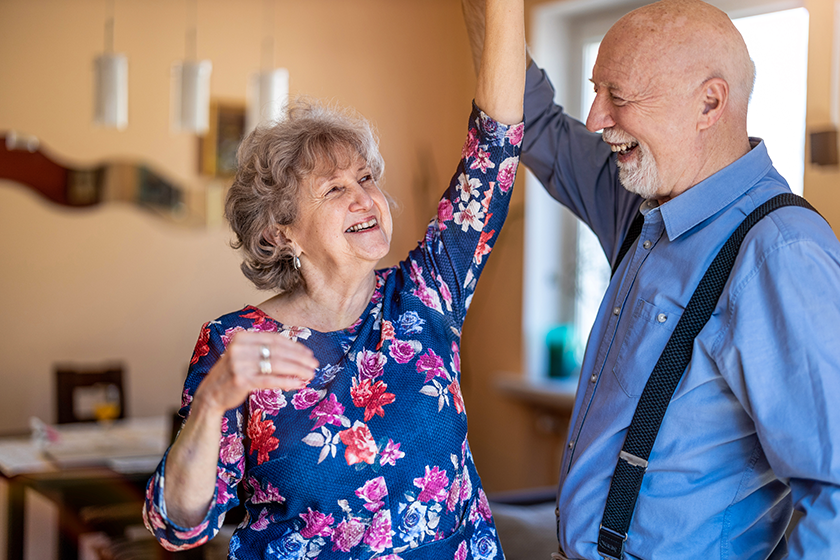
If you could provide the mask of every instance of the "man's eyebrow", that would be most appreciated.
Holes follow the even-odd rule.
[[[620,91],[622,89],[616,84],[611,82],[607,82],[597,83],[594,79],[590,78],[588,81],[594,85],[599,86],[605,87],[610,90]]]

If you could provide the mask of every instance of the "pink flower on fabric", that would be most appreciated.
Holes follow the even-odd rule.
[[[260,531],[264,530],[269,527],[268,510],[264,507],[257,520],[252,523],[249,528],[255,531]]]
[[[445,500],[447,496],[447,486],[449,482],[446,470],[440,471],[437,465],[430,470],[427,464],[424,471],[426,471],[423,477],[414,479],[414,485],[422,489],[417,499],[420,503],[432,500],[439,502]]]
[[[466,501],[470,499],[472,495],[473,489],[470,476],[468,471],[465,468],[462,472],[461,491],[461,500],[462,502]]]
[[[261,413],[256,412],[251,415],[247,429],[247,434],[251,441],[251,453],[256,452],[258,465],[268,461],[269,453],[277,449],[279,445],[279,439],[273,436],[276,429],[274,423],[270,420],[260,421]]]
[[[209,536],[206,535],[194,543],[185,543],[180,545],[176,545],[172,543],[166,539],[162,538],[160,539],[160,543],[163,548],[169,551],[174,552],[182,551],[202,545],[209,540]],[[174,533],[178,536],[177,532]]]
[[[383,406],[394,402],[396,396],[392,393],[386,393],[387,385],[380,380],[373,383],[369,379],[365,379],[356,385],[355,380],[351,390],[351,394],[354,405],[365,409],[364,414],[364,421],[368,422],[374,415],[385,416]]]
[[[157,509],[154,506],[150,509],[145,505],[152,502],[148,501],[143,504],[142,514],[144,520],[144,524],[149,531],[153,533],[155,528],[160,529],[165,529],[166,527],[163,517]]]
[[[479,488],[478,495],[478,512],[485,521],[489,523],[492,518],[492,514],[487,497],[483,489]]]
[[[453,355],[451,364],[455,372],[460,374],[461,370],[460,365],[460,355],[459,348],[457,342],[452,341],[451,348]]]
[[[446,377],[446,373],[443,365],[443,361],[441,357],[435,354],[433,350],[429,348],[426,353],[419,357],[416,364],[416,371],[419,373],[426,373],[426,377],[424,382],[428,382],[436,376]]]
[[[364,535],[365,529],[365,525],[355,518],[352,517],[341,522],[335,527],[332,537],[333,546],[332,551],[340,550],[344,552],[348,552],[354,547],[360,543]]]
[[[438,311],[442,313],[442,307],[437,293],[427,287],[425,283],[420,287],[412,290],[412,294],[420,299],[423,304],[427,307]]]
[[[351,465],[362,462],[369,464],[373,464],[377,451],[377,447],[369,429],[364,423],[357,421],[354,426],[350,429],[339,432],[340,440],[346,445],[345,456],[348,465]]]
[[[182,393],[181,403],[181,407],[185,407],[187,406],[192,402],[193,398],[191,394],[189,392],[187,388],[184,388],[183,392]]]
[[[208,520],[193,528],[183,531],[173,530],[173,532],[179,540],[189,540],[194,538],[200,535],[205,531],[209,524],[209,520]]]
[[[381,454],[380,459],[380,465],[388,464],[395,467],[395,461],[405,456],[404,452],[400,451],[400,443],[394,443],[392,439],[389,438],[388,442]]]
[[[305,410],[315,405],[321,398],[319,392],[306,386],[305,388],[299,390],[292,396],[292,405],[297,410]]]
[[[374,512],[378,511],[384,504],[383,498],[388,495],[388,492],[384,477],[379,477],[369,480],[360,488],[355,491],[355,494],[366,502],[363,506],[369,511]]]
[[[376,350],[380,350],[386,340],[393,340],[395,337],[395,330],[392,322],[387,320],[383,320],[380,327],[381,331],[380,339],[376,347]]]
[[[521,144],[524,134],[524,122],[516,125],[512,126],[506,131],[505,136],[508,140],[512,146],[518,146]]]
[[[193,355],[189,364],[196,364],[200,358],[208,354],[209,352],[209,346],[210,330],[208,327],[209,324],[205,324],[200,331],[200,335],[195,347]]]
[[[446,506],[448,511],[455,511],[457,506],[460,501],[461,483],[461,477],[456,476],[453,481],[448,493],[446,500]]]
[[[473,157],[476,153],[479,146],[478,129],[470,127],[467,138],[463,147],[462,148],[462,159]]]
[[[447,305],[447,308],[450,312],[452,309],[452,305],[453,299],[448,284],[444,280],[441,275],[437,275],[437,280],[439,287],[441,295],[443,298]]]
[[[274,502],[280,503],[285,501],[285,498],[282,496],[277,488],[273,487],[271,483],[267,481],[264,489],[258,481],[252,477],[249,477],[248,481],[254,490],[254,493],[251,499],[252,503],[256,504]]]
[[[240,462],[239,461],[245,453],[245,446],[242,445],[242,438],[235,434],[222,438],[221,450],[219,453],[219,457],[223,463],[231,464]]]
[[[301,536],[307,540],[316,536],[329,537],[333,534],[333,530],[332,526],[334,520],[331,514],[326,515],[318,511],[314,511],[309,507],[307,512],[298,515],[305,520],[306,526],[300,532]]]
[[[512,187],[514,182],[519,161],[518,157],[514,156],[506,159],[500,164],[497,179],[501,191],[507,193]]]
[[[342,424],[340,416],[343,414],[345,409],[343,405],[337,401],[335,394],[330,393],[329,398],[321,401],[313,410],[308,417],[311,419],[316,419],[313,430],[320,428],[326,424],[330,424],[338,426]]]
[[[356,359],[360,380],[369,379],[373,379],[382,375],[384,366],[387,361],[387,357],[380,352],[372,352],[364,348],[357,354]]]
[[[280,409],[285,407],[287,402],[281,389],[263,389],[253,391],[250,395],[250,406],[252,411],[257,410],[261,410],[267,414],[272,415],[276,415]]]
[[[480,232],[479,241],[474,252],[473,259],[477,265],[481,264],[484,256],[489,254],[492,250],[492,246],[487,243],[489,242],[496,233],[495,229],[488,232]],[[493,214],[489,214],[488,217],[492,215]]]
[[[364,536],[364,543],[368,545],[374,552],[381,553],[386,549],[392,547],[392,534],[390,510],[384,509],[375,514]]]
[[[234,497],[235,494],[228,492],[228,486],[225,481],[222,477],[217,477],[216,482],[217,495],[216,499],[216,503],[221,504],[225,504],[230,501],[230,499]],[[220,471],[222,469],[217,469]]]
[[[396,362],[400,364],[404,364],[409,362],[415,357],[415,349],[412,343],[405,341],[401,341],[394,339],[389,346],[389,353]]]
[[[446,229],[445,222],[453,219],[453,207],[451,201],[445,198],[441,199],[438,205],[438,219],[439,227],[441,231]]]
[[[466,560],[467,556],[467,546],[466,541],[461,541],[454,555],[453,560]]]
[[[457,381],[458,380],[454,380],[448,387],[449,392],[453,395],[453,403],[458,414],[464,412],[464,403],[460,387]]]
[[[395,554],[390,554],[386,556],[379,557],[378,560],[404,560],[399,555]]]
[[[476,169],[481,168],[482,173],[486,173],[488,168],[489,169],[495,168],[495,164],[493,162],[489,153],[483,150],[479,147],[475,155],[475,159],[470,166],[470,169]]]
[[[240,326],[237,326],[226,330],[224,334],[221,337],[221,338],[226,348],[227,347],[235,335],[240,332],[245,332],[246,329]]]

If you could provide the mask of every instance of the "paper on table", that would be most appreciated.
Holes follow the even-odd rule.
[[[46,459],[38,448],[28,439],[0,440],[0,470],[5,475],[10,477],[23,473],[31,473],[47,471],[54,468],[50,462]]]
[[[145,458],[156,457],[158,461],[165,451],[167,440],[167,427],[165,418],[132,419],[114,422],[106,425],[98,424],[78,424],[59,427],[60,437],[59,441],[47,444],[44,453],[61,467],[92,466],[108,465],[116,459]]]

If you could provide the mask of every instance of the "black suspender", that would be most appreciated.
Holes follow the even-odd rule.
[[[620,248],[615,262],[612,268],[611,276],[614,276],[622,260],[640,234],[644,223],[644,215],[640,212],[638,212],[635,217],[630,226],[621,247]]]
[[[814,210],[803,198],[789,193],[777,196],[757,208],[746,218],[722,247],[697,287],[644,388],[627,433],[612,479],[598,536],[598,553],[607,558],[620,559],[650,454],[669,403],[678,384],[690,361],[694,339],[709,319],[723,290],[742,242],[748,231],[767,214],[781,207],[794,205]],[[634,235],[632,225],[614,267],[614,271],[638,234],[641,228]]]

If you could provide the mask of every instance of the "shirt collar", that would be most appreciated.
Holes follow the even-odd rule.
[[[770,170],[772,164],[763,141],[757,138],[750,138],[751,150],[739,159],[659,207],[669,240],[672,241],[717,213],[745,194],[750,189]]]

